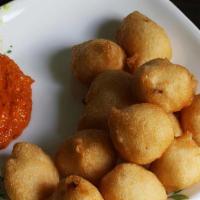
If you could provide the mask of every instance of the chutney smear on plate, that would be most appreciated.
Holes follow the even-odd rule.
[[[28,124],[30,120],[32,107],[32,92],[31,85],[33,82],[33,80],[22,72],[17,64],[7,56],[0,54],[0,149],[4,148],[15,138],[21,134],[24,129]]]

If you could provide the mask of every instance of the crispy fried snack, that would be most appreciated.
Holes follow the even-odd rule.
[[[176,116],[172,113],[171,113],[168,115],[172,123],[175,137],[178,137],[182,135],[182,131],[179,121]]]
[[[60,148],[56,155],[55,160],[57,167],[59,171],[62,176],[72,175],[74,174],[79,175],[95,183],[116,164],[116,155],[112,145],[106,132],[99,130],[89,129],[87,130],[83,130],[78,132],[64,143]]]
[[[146,63],[142,66],[138,68],[135,73],[133,87],[133,93],[135,94],[137,99],[141,102],[146,102],[156,104],[162,107],[165,111],[169,112],[173,112],[180,111],[184,107],[190,105],[193,99],[197,83],[193,76],[185,67],[175,64],[173,64],[166,59],[155,59]]]
[[[18,143],[14,146],[12,154],[8,159],[5,165],[5,178],[4,182],[7,193],[10,199],[15,200],[42,200],[50,196],[56,187],[59,181],[59,176],[57,170],[49,156],[44,153],[38,146],[29,143],[23,142],[22,143]]]
[[[60,182],[57,189],[49,200],[103,200],[103,199],[100,193],[97,188],[88,181],[85,179],[78,176],[73,175],[69,176]]]
[[[131,164],[125,163],[127,164],[120,164],[113,169],[113,170],[103,177],[103,178],[100,185],[100,191],[102,194],[104,199],[107,200],[166,200],[167,196],[164,188],[155,175],[149,171],[142,167],[135,164]]]
[[[127,16],[122,22],[117,34],[117,41],[123,48],[129,56],[128,63],[132,71],[133,71],[139,66],[150,60],[157,58],[166,58],[171,59],[172,55],[172,51],[170,41],[164,29],[147,17],[137,11],[135,11]]]
[[[143,165],[148,164],[160,157],[162,155],[172,142],[174,138],[174,133],[172,124],[167,113],[159,107],[155,105],[151,104],[143,103],[145,104],[136,104],[121,110],[119,109],[113,108],[109,116],[108,120],[110,131],[111,138],[113,142],[115,147],[122,157],[127,161],[132,162]]]
[[[189,133],[178,138],[176,138],[172,144],[163,155],[160,159],[156,160],[151,166],[151,170],[156,174],[159,179],[163,184],[168,192],[176,191],[179,190],[184,189],[200,181],[200,148],[192,139],[192,137]]]
[[[193,137],[193,139],[198,143],[196,144],[200,145],[200,94],[198,95],[196,95],[192,103],[189,107],[184,108],[181,112],[181,124],[184,131],[188,131],[192,133]]]
[[[80,44],[73,47],[72,56],[72,69],[74,74],[77,78],[79,80],[84,84],[85,84],[89,85],[96,76],[102,72],[106,71],[107,70],[114,70],[121,69],[124,67],[125,57],[126,57],[124,51],[115,43],[109,40],[103,39],[95,39]]]
[[[119,70],[112,70],[104,72],[97,77],[92,83],[85,99],[86,106],[79,123],[79,129],[95,128],[99,129],[103,129],[108,130],[107,118],[110,111],[113,106],[120,108],[124,108],[134,103],[134,98],[131,93],[132,83],[132,77],[129,73]]]

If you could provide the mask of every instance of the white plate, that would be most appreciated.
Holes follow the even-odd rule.
[[[171,38],[173,49],[173,61],[186,66],[200,79],[199,61],[200,41],[200,32],[170,1],[166,0],[86,0],[78,0],[16,0],[5,7],[0,9],[0,26],[1,52],[5,52],[10,49],[10,45],[12,45],[12,52],[10,55],[21,67],[24,72],[30,75],[36,81],[33,85],[33,109],[31,122],[21,137],[14,141],[6,150],[0,151],[0,164],[5,156],[10,153],[14,143],[23,140],[38,144],[48,152],[52,154],[68,135],[75,131],[77,123],[82,107],[81,100],[84,94],[84,88],[72,77],[69,65],[70,59],[70,50],[71,46],[82,41],[97,37],[114,38],[116,29],[121,19],[134,10],[138,10],[145,14],[157,22],[165,28]],[[186,191],[191,199],[200,199],[200,194],[198,195],[198,187],[194,187]]]

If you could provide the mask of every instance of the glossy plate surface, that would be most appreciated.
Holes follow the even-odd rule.
[[[56,0],[17,0],[0,8],[0,51],[9,55],[16,61],[25,73],[30,75],[35,81],[33,85],[33,109],[31,122],[21,137],[14,141],[6,150],[0,151],[0,166],[4,159],[11,151],[13,144],[23,140],[38,144],[48,152],[53,154],[66,137],[74,132],[83,106],[82,99],[86,90],[72,77],[69,65],[70,61],[70,50],[72,45],[93,38],[114,38],[116,29],[121,19],[132,11],[137,10],[147,15],[165,28],[171,38],[173,49],[173,62],[187,66],[196,76],[200,81],[200,32],[170,1],[166,0],[101,0]],[[188,195],[192,200],[200,200],[200,190],[198,186],[195,186],[183,193]]]

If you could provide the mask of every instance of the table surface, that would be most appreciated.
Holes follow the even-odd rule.
[[[183,13],[200,29],[200,0],[170,0],[181,10],[182,10]],[[0,5],[6,4],[4,3],[11,1],[9,0],[0,0]]]

